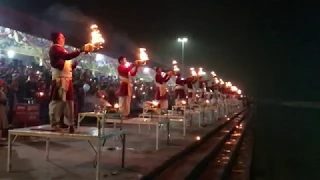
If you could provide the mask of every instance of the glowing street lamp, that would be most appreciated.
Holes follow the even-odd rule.
[[[186,43],[188,40],[188,38],[178,38],[178,42],[181,42]]]
[[[188,43],[188,38],[184,37],[182,38],[178,38],[178,43],[179,41],[182,45],[182,73],[184,70],[184,45],[187,41]]]

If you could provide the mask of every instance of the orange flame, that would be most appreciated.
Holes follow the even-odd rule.
[[[200,67],[198,72],[198,76],[202,76],[206,74],[203,70],[204,69]]]
[[[159,104],[159,102],[154,100],[153,102],[152,100],[152,105],[154,106],[158,106]]]
[[[173,65],[177,65],[177,61],[175,60],[173,60],[172,63]]]
[[[197,76],[197,73],[193,67],[190,68],[191,74],[193,76]]]
[[[173,71],[176,72],[180,71],[180,70],[176,65],[173,67]]]
[[[114,108],[118,109],[119,108],[119,104],[117,102],[115,105],[114,103]]]
[[[180,71],[179,67],[178,69],[178,64],[176,60],[173,60],[172,63],[173,67],[173,71],[176,72]]]
[[[146,49],[144,48],[139,48],[140,52],[140,60],[145,61],[149,60],[149,58],[146,52]]]
[[[91,25],[90,30],[91,28],[91,44],[97,48],[100,49],[98,48],[102,48],[102,44],[106,43],[105,42],[105,41],[101,34],[100,33],[100,32],[97,25],[96,24],[92,24],[94,25]]]

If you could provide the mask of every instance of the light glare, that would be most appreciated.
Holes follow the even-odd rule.
[[[184,43],[188,41],[188,38],[184,38],[186,37],[182,38],[178,38],[178,42],[180,42]]]
[[[13,58],[15,56],[15,52],[13,50],[9,50],[7,51],[7,55],[9,58]]]

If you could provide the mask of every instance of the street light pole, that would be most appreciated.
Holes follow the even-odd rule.
[[[183,72],[182,73],[184,74],[184,69],[185,71],[184,66],[184,46],[185,42],[182,42],[182,57],[181,55],[182,59],[182,70]]]
[[[184,50],[185,44],[188,40],[188,39],[184,37],[185,38],[178,38],[178,42],[181,42],[182,44],[182,54],[181,58],[183,58],[181,60],[182,74],[184,74],[184,69],[185,71],[184,66]]]

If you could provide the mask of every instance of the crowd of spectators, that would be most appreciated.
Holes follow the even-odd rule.
[[[7,107],[8,105],[8,121],[10,125],[14,118],[15,108],[18,103],[35,103],[40,104],[40,119],[44,124],[49,122],[48,112],[51,77],[50,69],[33,62],[28,63],[15,59],[11,60],[5,59],[0,59],[0,78],[5,81],[5,90],[8,100]],[[118,102],[118,99],[116,93],[119,83],[117,75],[110,75],[106,76],[102,74],[94,76],[90,69],[84,69],[80,67],[74,70],[73,74],[74,94],[77,112],[82,112],[91,111],[95,103],[91,101],[89,102],[85,100],[89,97],[94,97],[97,99],[103,99],[112,105]],[[154,82],[145,82],[142,77],[133,79],[134,85],[133,89],[134,93],[132,101],[132,107],[133,111],[141,109],[142,102],[148,100],[153,100],[155,92],[155,86]],[[91,88],[85,93],[84,86],[86,83]],[[169,88],[169,94],[173,95],[173,91]]]

